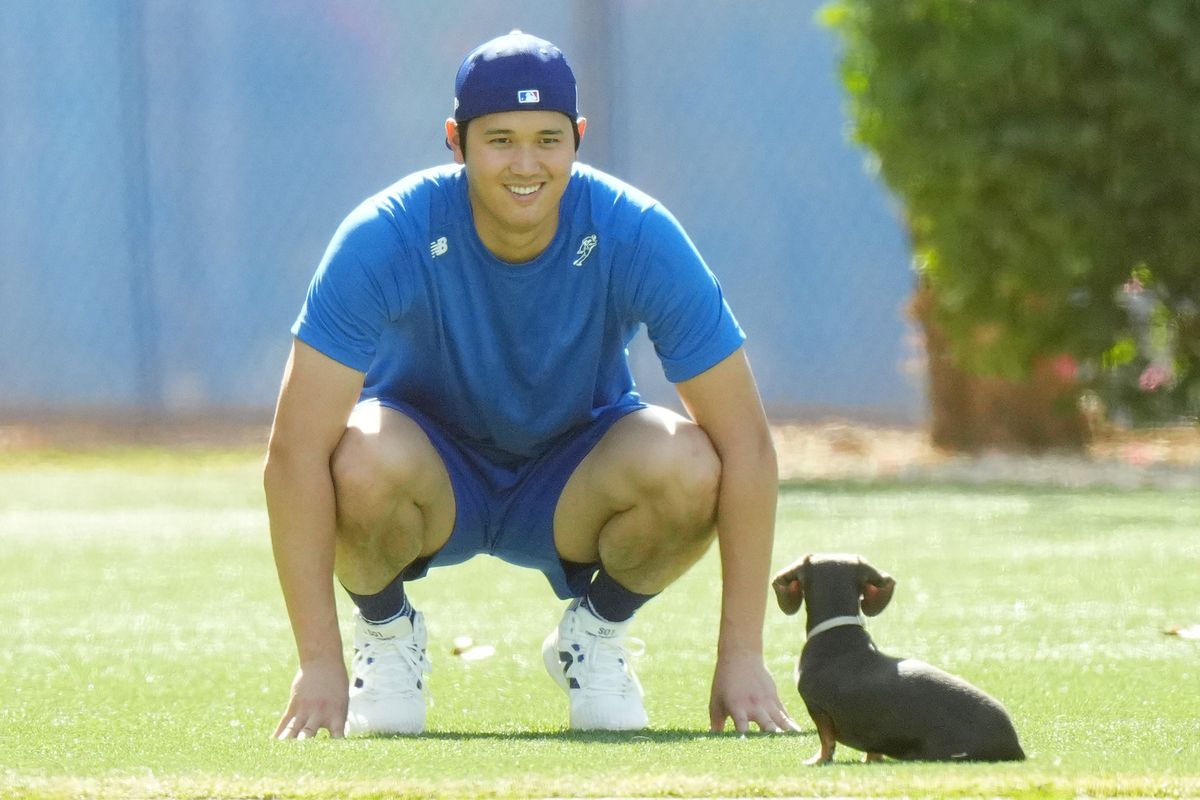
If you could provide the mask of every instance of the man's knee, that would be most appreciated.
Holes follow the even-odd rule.
[[[437,455],[418,426],[409,419],[391,421],[386,432],[354,425],[347,428],[331,458],[330,466],[337,504],[339,524],[371,520],[394,509],[398,501],[417,502],[417,498],[430,492],[429,477],[438,471],[430,460]]]
[[[346,588],[369,594],[393,579],[399,571],[423,555],[430,555],[446,543],[454,526],[455,506],[449,473],[440,455],[420,425],[398,412],[370,406],[356,410],[329,462],[336,500],[336,573]]]
[[[663,513],[675,519],[682,533],[694,533],[699,539],[712,536],[721,477],[721,462],[707,435],[699,426],[689,423],[679,427],[666,445],[652,448],[646,453],[645,472],[646,484],[651,497],[663,504]]]
[[[673,552],[693,554],[708,546],[715,534],[716,505],[721,479],[721,463],[706,433],[696,424],[667,409],[652,407],[626,416],[610,430],[570,478],[556,508],[554,520],[555,543],[564,559],[585,562],[599,557],[608,566],[666,558]]]

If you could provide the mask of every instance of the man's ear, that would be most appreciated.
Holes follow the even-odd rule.
[[[587,121],[586,117],[580,116],[576,121],[576,126],[579,132],[580,140],[582,140],[584,136],[587,125]]]
[[[459,129],[456,121],[452,118],[447,118],[445,122],[445,140],[447,145],[453,153],[455,163],[464,165],[465,161],[459,136]]]

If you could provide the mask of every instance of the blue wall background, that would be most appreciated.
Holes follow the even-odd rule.
[[[749,337],[748,347],[768,411],[776,420],[830,415],[912,423],[925,418],[923,379],[908,366],[916,354],[903,308],[912,286],[908,245],[896,211],[847,138],[834,35],[813,21],[819,1],[693,2],[683,0],[401,3],[378,0],[157,0],[10,0],[0,5],[0,417],[43,413],[154,414],[270,412],[289,343],[288,331],[315,266],[338,223],[361,199],[411,171],[448,160],[440,129],[451,111],[453,76],[464,53],[485,39],[517,27],[553,40],[567,53],[580,79],[580,105],[590,124],[580,158],[628,180],[663,201],[683,223],[720,279]],[[642,393],[660,403],[674,400],[643,335],[631,350]]]

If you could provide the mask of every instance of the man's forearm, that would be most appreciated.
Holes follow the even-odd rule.
[[[335,507],[333,487],[327,460],[308,459],[271,454],[264,471],[264,481],[274,557],[301,664],[324,658],[342,658],[340,637],[333,586]]]
[[[768,436],[767,441],[751,444],[744,449],[724,455],[717,521],[722,570],[722,607],[718,648],[719,654],[739,651],[761,653],[763,648],[762,633],[770,575],[778,485],[776,457]]]

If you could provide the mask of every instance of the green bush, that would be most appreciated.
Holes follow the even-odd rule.
[[[1171,422],[1200,415],[1200,1],[1177,0],[835,0],[822,10],[823,20],[841,33],[845,44],[843,71],[857,140],[876,155],[884,179],[904,204],[920,274],[934,296],[934,314],[963,368],[1020,380],[1047,365],[1096,399],[1120,422]]]

